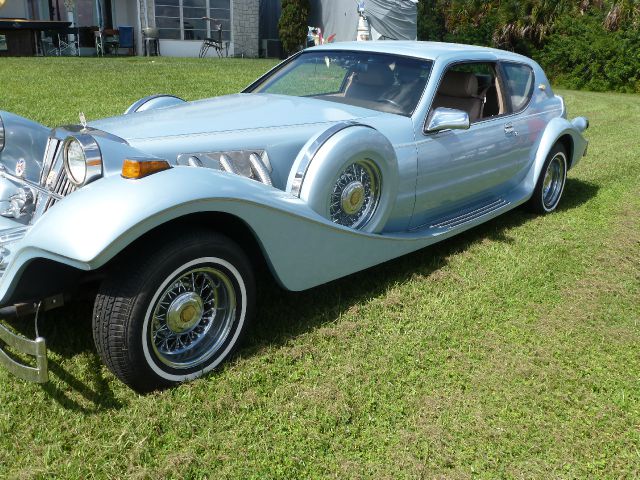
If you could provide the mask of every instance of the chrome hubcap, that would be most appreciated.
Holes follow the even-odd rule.
[[[330,219],[335,223],[353,228],[358,228],[366,224],[374,215],[378,205],[380,197],[381,176],[377,167],[370,160],[362,160],[349,165],[339,174],[330,197],[330,204],[329,209]]]
[[[365,199],[365,189],[363,184],[359,181],[354,181],[347,185],[341,195],[341,206],[344,212],[349,215],[355,214],[360,210],[364,203]]]
[[[180,369],[189,368],[207,360],[222,346],[229,335],[234,321],[236,308],[236,299],[233,285],[226,273],[215,268],[201,267],[179,274],[160,294],[153,310],[149,331],[150,342],[156,357],[163,363],[171,367]]]
[[[168,328],[173,332],[177,334],[181,334],[190,330],[201,321],[204,310],[204,305],[201,297],[196,292],[186,292],[177,296],[170,304],[166,315]]]
[[[564,185],[565,169],[565,157],[561,154],[557,154],[548,165],[543,182],[542,195],[545,208],[549,209],[553,209],[558,202]]]

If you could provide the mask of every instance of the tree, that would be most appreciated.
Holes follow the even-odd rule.
[[[278,23],[279,35],[284,51],[288,54],[295,52],[305,45],[306,39],[308,32],[309,0],[282,0],[282,4],[281,15]]]

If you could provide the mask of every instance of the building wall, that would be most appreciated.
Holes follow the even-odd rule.
[[[26,0],[8,0],[2,8],[0,8],[0,17],[9,18],[27,18],[28,16],[27,4]]]
[[[232,40],[233,54],[237,56],[254,57],[258,57],[259,49],[259,0],[232,0]]]

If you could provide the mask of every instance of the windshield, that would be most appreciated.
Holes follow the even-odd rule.
[[[410,116],[418,103],[430,73],[432,62],[427,60],[368,52],[332,51],[311,52],[302,53],[248,90],[257,93],[267,93],[316,98],[324,100],[348,104],[385,112]]]

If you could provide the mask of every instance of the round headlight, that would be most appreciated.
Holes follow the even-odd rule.
[[[91,135],[85,134],[80,134],[66,138],[64,149],[64,164],[67,175],[70,181],[77,186],[83,185],[102,175],[102,159],[100,150],[96,141]]]
[[[72,139],[67,144],[65,152],[67,171],[72,182],[76,184],[82,184],[86,177],[87,167],[85,154],[81,144],[76,139]]]

